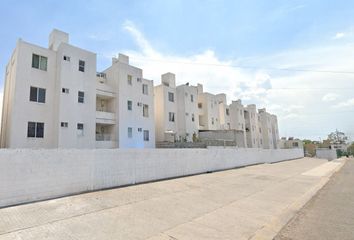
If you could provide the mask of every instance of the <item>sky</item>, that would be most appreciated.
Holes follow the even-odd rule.
[[[258,108],[265,108],[270,112],[278,116],[280,135],[284,137],[306,138],[314,140],[325,139],[329,133],[337,129],[343,131],[354,141],[354,2],[349,0],[334,1],[330,0],[242,0],[167,0],[120,0],[34,1],[18,1],[1,0],[0,7],[3,11],[0,17],[0,76],[4,76],[6,65],[19,38],[44,47],[48,47],[48,35],[54,27],[70,34],[70,44],[97,53],[97,70],[101,71],[110,66],[112,57],[120,53],[129,54],[131,64],[143,69],[145,78],[154,80],[155,85],[160,83],[161,74],[168,72],[175,72],[177,84],[189,83],[194,85],[200,83],[204,85],[204,90],[213,93],[226,93],[228,102],[239,99],[245,104],[256,103]],[[0,104],[2,100],[4,77],[0,77]]]

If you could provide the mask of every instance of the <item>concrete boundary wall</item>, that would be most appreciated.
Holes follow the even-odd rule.
[[[157,180],[227,169],[261,163],[272,163],[287,160],[300,158],[304,156],[302,149],[279,149],[275,150],[238,148],[212,148],[210,149],[138,149],[84,150],[62,149],[42,150],[20,149],[0,149],[0,207],[41,200],[85,192]]]

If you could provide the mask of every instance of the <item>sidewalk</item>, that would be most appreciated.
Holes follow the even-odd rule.
[[[264,164],[243,168],[152,183],[85,194],[8,208],[0,209],[0,240],[21,239],[126,239],[204,239],[272,239],[276,234],[311,197],[326,183],[333,172],[342,166],[343,162],[329,162],[319,159],[303,159],[273,164]]]
[[[354,159],[349,159],[342,169],[333,176],[326,186],[319,191],[292,220],[286,227],[285,226],[276,238],[277,240],[288,239],[298,240],[317,239],[333,239],[350,240],[354,239],[354,190],[353,186],[354,180]]]

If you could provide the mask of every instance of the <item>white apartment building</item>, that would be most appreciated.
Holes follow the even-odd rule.
[[[221,94],[215,95],[207,92],[203,92],[203,85],[199,84],[197,85],[198,93],[198,98],[199,120],[199,130],[222,130],[228,128],[226,119],[225,114],[226,116],[226,94]]]
[[[245,122],[245,126],[247,143],[247,147],[252,148],[263,148],[263,141],[262,134],[261,134],[263,130],[262,127],[259,122],[256,105],[252,104],[246,106],[245,109],[244,114]]]
[[[245,109],[240,99],[236,101],[232,101],[232,103],[230,104],[227,112],[229,116],[230,125],[230,129],[235,130],[242,131],[244,136],[244,145],[247,146],[246,126],[245,119]]]
[[[171,73],[166,73],[161,76],[161,84],[154,87],[155,105],[155,120],[156,142],[173,142],[178,140],[178,131],[177,104],[176,93],[175,74]]]
[[[0,146],[7,148],[80,148],[155,147],[155,138],[153,106],[153,82],[142,79],[142,71],[129,65],[129,59],[125,56],[121,56],[104,72],[96,75],[96,54],[76,47],[69,44],[69,35],[59,30],[53,30],[49,38],[49,48],[44,48],[19,40],[6,69],[1,130]],[[128,100],[132,101],[132,110],[128,110]]]
[[[188,83],[183,85],[177,86],[176,90],[177,96],[177,120],[178,132],[179,140],[190,142],[194,141],[193,140],[193,135],[198,136],[199,119],[198,114],[198,105],[197,101],[198,97],[198,91],[196,86],[190,86]]]
[[[268,149],[273,149],[278,148],[279,134],[278,129],[278,125],[276,116],[271,114],[267,112],[265,108],[261,109],[259,109],[259,113],[258,113],[261,125],[262,131],[263,146],[261,147]]]
[[[69,34],[54,29],[49,38],[49,47],[45,48],[28,43],[20,39],[18,42],[6,69],[1,131],[1,147],[10,148],[64,148],[68,147],[77,148],[95,148],[95,117],[96,91],[96,54],[76,47],[69,44]]]
[[[96,109],[97,120],[96,121],[96,138],[97,146],[101,146],[105,148],[113,147],[126,148],[155,148],[155,142],[154,100],[153,81],[149,80],[143,78],[143,71],[129,64],[129,57],[119,53],[119,58],[112,58],[112,65],[107,69],[98,75],[100,80],[97,88]]]

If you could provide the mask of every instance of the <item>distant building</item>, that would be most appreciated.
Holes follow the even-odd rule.
[[[198,97],[198,91],[196,86],[191,86],[188,84],[184,84],[186,85],[181,85],[176,88],[177,98],[177,115],[178,137],[178,141],[182,141],[193,142],[193,134],[196,138],[198,135],[199,129],[199,124],[198,105],[197,101]]]
[[[166,73],[161,76],[161,84],[154,87],[155,103],[155,117],[156,139],[157,142],[172,142],[177,141],[178,137],[177,130],[178,132],[177,103],[176,92],[175,75],[172,73]]]

